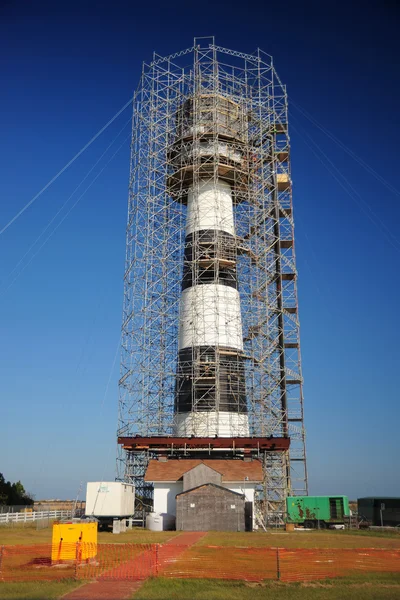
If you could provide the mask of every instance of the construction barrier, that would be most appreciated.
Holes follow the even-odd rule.
[[[184,578],[208,578],[253,581],[278,580],[288,582],[317,580],[351,575],[357,572],[400,572],[400,550],[360,549],[312,549],[252,548],[193,546],[182,552],[178,559],[169,559],[168,555],[170,548],[164,545],[164,550],[160,551],[161,559],[157,574],[165,577]]]
[[[51,544],[7,546],[0,546],[0,582],[73,579],[82,580],[143,580],[149,577],[190,578],[202,578],[249,581],[278,580],[286,582],[313,581],[352,575],[358,573],[385,572],[400,573],[400,550],[390,549],[297,549],[200,546],[176,543],[156,544],[95,544],[77,543],[63,546],[63,552]],[[71,556],[70,560],[52,560],[52,556]]]

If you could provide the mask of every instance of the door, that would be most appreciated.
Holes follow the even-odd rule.
[[[343,520],[344,510],[343,498],[329,498],[330,514],[330,519],[334,521],[341,520]]]

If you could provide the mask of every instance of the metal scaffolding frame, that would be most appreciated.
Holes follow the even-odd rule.
[[[174,405],[177,393],[179,308],[184,267],[191,270],[190,277],[224,277],[233,270],[238,281],[244,350],[238,355],[238,368],[244,375],[249,431],[252,436],[290,436],[290,453],[265,453],[265,477],[263,499],[264,513],[275,518],[283,513],[287,494],[308,494],[303,413],[303,384],[301,365],[289,139],[287,93],[274,68],[272,58],[259,50],[253,55],[217,47],[213,38],[195,39],[193,47],[168,57],[155,56],[150,64],[144,64],[140,84],[134,97],[124,293],[118,437],[175,434],[177,425]],[[222,180],[231,186],[234,209],[235,238],[228,251],[226,242],[220,251],[215,243],[207,255],[207,242],[200,234],[193,237],[190,266],[184,254],[188,185],[195,189],[206,180],[215,184]],[[207,386],[218,386],[217,372],[225,367],[223,349],[213,348],[206,361],[195,348],[190,368],[195,403],[207,378]],[[152,490],[142,481],[149,454],[126,452],[121,447],[117,461],[117,479],[134,481],[139,497],[149,498]],[[196,123],[203,123],[209,119],[207,127],[196,127]],[[189,120],[192,128],[185,136]]]

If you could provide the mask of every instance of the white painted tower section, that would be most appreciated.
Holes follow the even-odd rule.
[[[221,411],[210,412],[206,411],[198,411],[187,413],[178,413],[176,420],[176,435],[184,437],[188,436],[203,437],[212,437],[216,436],[223,437],[231,437],[242,436],[246,437],[249,435],[248,418],[247,414],[243,414]]]
[[[186,228],[186,235],[193,233],[196,231],[211,230],[223,231],[232,235],[235,235],[232,198],[232,193],[230,185],[224,181],[218,180],[216,183],[209,181],[200,182],[198,192],[194,191],[192,186],[188,191],[187,217]]]
[[[211,283],[190,287],[182,292],[180,312],[179,345],[179,350],[193,346],[223,346],[243,350],[243,344],[239,292],[233,288]]]

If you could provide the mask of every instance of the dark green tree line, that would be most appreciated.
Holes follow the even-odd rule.
[[[11,483],[10,481],[6,481],[2,473],[0,473],[0,505],[32,505],[34,502],[33,498],[25,491],[23,484],[19,480],[15,483]]]

